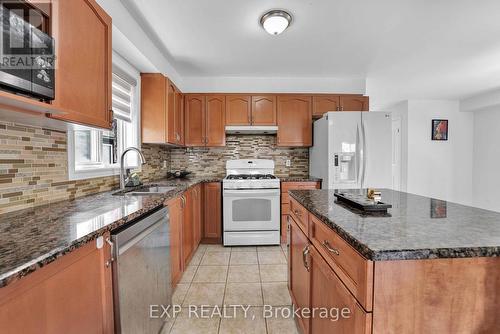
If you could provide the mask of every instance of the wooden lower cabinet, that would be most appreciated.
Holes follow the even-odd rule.
[[[111,257],[109,245],[105,242],[102,248],[96,248],[96,241],[92,241],[78,249],[39,269],[35,272],[0,289],[0,333],[114,333],[112,294],[112,267],[105,264]],[[110,237],[107,233],[104,238]]]
[[[309,266],[306,261],[307,253],[309,250],[309,242],[306,235],[302,231],[293,219],[294,218],[289,217],[290,221],[290,238],[289,273],[289,290],[294,305],[298,308],[305,308],[309,307],[310,295],[310,279]],[[309,333],[309,318],[296,318],[298,324],[301,329],[303,334]]]
[[[167,201],[166,205],[168,206],[170,219],[170,249],[171,271],[172,286],[175,287],[181,277],[184,268],[183,264],[182,247],[182,226],[184,222],[184,201],[182,197],[178,197]]]
[[[201,240],[201,189],[201,185],[198,184],[185,192],[181,199],[184,198],[185,205],[182,232],[182,248],[184,268],[186,268]]]
[[[288,192],[290,190],[321,189],[321,181],[302,181],[300,182],[281,182],[281,243],[287,243],[287,218],[290,212],[290,200]]]
[[[193,194],[192,199],[193,203],[192,207],[193,211],[192,218],[193,216],[193,237],[195,246],[195,250],[201,241],[202,233],[202,201],[203,197],[202,196],[202,185],[198,183],[193,189]]]
[[[203,230],[202,241],[206,243],[222,243],[222,201],[221,182],[205,183],[204,185],[203,198],[204,202],[203,207]]]
[[[182,229],[182,247],[183,267],[186,268],[193,254],[195,248],[194,237],[194,222],[193,218],[194,212],[194,201],[193,188],[189,188],[181,197],[182,200],[184,200],[184,213]]]
[[[318,334],[339,333],[366,334],[371,333],[371,328],[372,314],[365,312],[339,278],[313,246],[310,246],[308,260],[310,268],[310,308],[320,310],[324,308],[328,310],[334,310],[330,317],[315,316],[310,318],[310,333]]]

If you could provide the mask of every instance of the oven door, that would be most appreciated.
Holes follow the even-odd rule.
[[[224,190],[223,196],[224,212],[224,231],[258,231],[279,230],[280,226],[279,214],[280,212],[280,189],[253,189],[241,190]]]

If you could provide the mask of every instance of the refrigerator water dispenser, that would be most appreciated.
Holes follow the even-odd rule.
[[[339,183],[339,182],[346,183],[355,183],[357,182],[355,153],[353,152],[345,153],[347,152],[338,153],[334,154],[334,166],[335,170],[334,177],[334,182]]]

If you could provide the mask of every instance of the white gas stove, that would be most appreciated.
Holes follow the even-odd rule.
[[[223,239],[224,245],[269,245],[280,244],[280,180],[274,176],[274,161],[259,159],[242,159],[240,160],[229,160],[226,164],[226,176],[223,181],[223,197],[224,235]]]

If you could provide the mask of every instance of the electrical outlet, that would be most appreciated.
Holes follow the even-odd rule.
[[[165,159],[163,162],[163,169],[166,169],[167,167],[167,162]]]
[[[285,164],[287,168],[288,167],[291,167],[291,160],[287,159]]]

